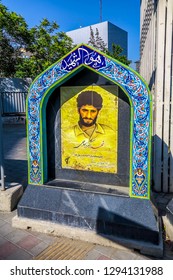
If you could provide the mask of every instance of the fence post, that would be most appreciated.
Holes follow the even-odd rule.
[[[4,174],[4,162],[3,147],[3,135],[2,120],[2,106],[1,93],[0,96],[0,179],[1,187],[1,191],[4,191],[5,189]]]

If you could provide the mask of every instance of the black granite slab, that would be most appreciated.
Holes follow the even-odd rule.
[[[109,235],[114,236],[147,242],[155,244],[159,244],[159,231],[157,218],[154,213],[150,200],[136,199],[120,196],[95,193],[77,190],[64,189],[55,187],[43,186],[29,185],[25,191],[22,198],[19,203],[17,209],[18,216],[33,219],[48,221],[64,225],[86,229],[97,232],[99,234]]]
[[[54,179],[56,180],[48,181],[45,185],[57,187],[56,186],[60,187],[58,188],[63,188],[81,190],[92,192],[97,192],[107,194],[107,193],[110,194],[118,195],[129,196],[128,191],[126,187],[117,186],[113,185],[107,185],[105,184],[85,182],[77,181],[62,179]]]
[[[46,109],[46,118],[47,140],[47,153],[48,175],[48,182],[57,179],[62,180],[62,179],[85,182],[85,183],[89,182],[90,184],[95,183],[120,186],[128,188],[129,186],[130,155],[130,106],[128,98],[121,88],[105,78],[94,72],[85,68],[78,73],[64,83],[63,83],[62,87],[72,87],[76,88],[80,86],[84,89],[88,86],[92,85],[96,85],[104,88],[109,87],[109,91],[113,94],[118,94],[118,143],[117,147],[118,151],[117,168],[117,173],[108,173],[87,171],[71,169],[66,169],[61,167],[61,108],[60,95],[61,87],[57,87],[52,93],[48,101]],[[87,183],[85,184],[85,189],[89,191]],[[79,88],[76,92],[76,95],[79,91]]]

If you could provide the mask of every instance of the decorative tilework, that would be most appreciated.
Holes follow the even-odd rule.
[[[116,61],[107,56],[100,53],[88,46],[84,45],[78,47],[65,57],[53,65],[40,76],[35,81],[31,86],[28,98],[28,133],[29,161],[29,183],[40,184],[44,183],[42,166],[43,155],[41,153],[40,124],[41,120],[40,118],[41,102],[45,94],[49,89],[53,85],[64,78],[80,66],[86,66],[99,73],[121,86],[127,94],[131,102],[133,110],[132,131],[132,146],[131,157],[132,161],[131,172],[131,183],[132,189],[131,196],[136,197],[145,198],[149,198],[149,166],[150,162],[149,155],[150,127],[150,102],[149,93],[142,79],[129,68],[120,64]]]

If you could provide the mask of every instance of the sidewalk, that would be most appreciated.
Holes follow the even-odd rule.
[[[24,189],[27,185],[27,162],[26,141],[26,134],[25,125],[18,124],[16,124],[11,125],[4,125],[3,127],[3,131],[4,139],[3,137],[4,151],[4,157],[5,173],[5,177],[6,175],[5,181],[10,183],[15,182],[23,185]]]
[[[139,254],[139,253],[132,250],[126,248],[117,244],[117,248],[106,247],[85,242],[76,240],[69,239],[61,237],[55,237],[51,236],[41,233],[34,232],[29,230],[21,230],[12,228],[11,223],[12,218],[16,215],[16,210],[11,213],[4,213],[0,212],[0,260],[20,260],[43,259],[74,259],[97,260],[112,260],[110,259],[119,260],[124,260],[129,259],[133,260],[142,259],[149,259],[151,258]]]
[[[102,246],[81,241],[69,239],[62,237],[57,237],[27,230],[22,230],[14,228],[11,225],[12,218],[16,215],[16,209],[10,213],[0,212],[0,260],[18,260],[41,259],[69,259],[92,260],[127,260],[154,259],[154,258],[140,254],[138,251],[129,249],[118,244],[116,244],[115,248]],[[21,125],[4,125],[4,145],[5,167],[6,182],[16,182],[22,184],[25,188],[27,185],[27,171],[26,138],[25,125]],[[165,207],[172,196],[163,194],[154,195],[159,206],[160,215],[165,215]],[[163,259],[173,259],[173,245],[168,240],[164,242],[164,255]]]

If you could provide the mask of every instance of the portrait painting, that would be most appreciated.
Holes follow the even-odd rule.
[[[62,87],[61,90],[61,143],[61,168],[95,172],[117,173],[117,161],[118,139],[118,98],[117,87],[109,86],[102,86],[93,85],[85,87]]]

